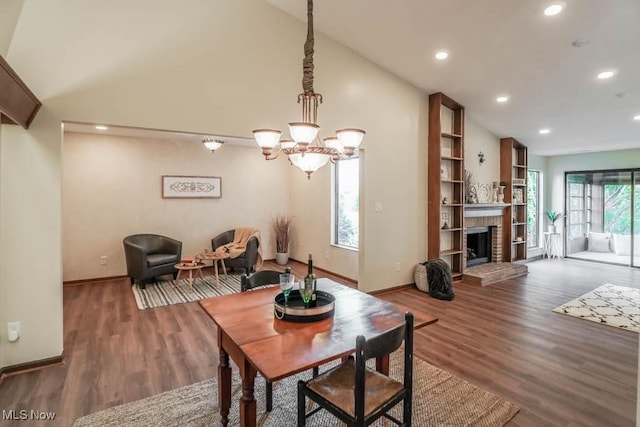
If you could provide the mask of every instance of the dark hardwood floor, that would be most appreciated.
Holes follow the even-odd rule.
[[[456,299],[451,302],[435,300],[414,288],[391,291],[380,295],[384,299],[429,311],[441,319],[438,323],[416,332],[414,353],[427,361],[514,402],[522,408],[509,426],[635,426],[639,334],[550,312],[553,308],[606,283],[640,288],[640,270],[568,260],[545,260],[529,263],[529,275],[483,287],[455,282]],[[0,409],[51,411],[58,413],[55,422],[46,425],[70,426],[76,418],[86,414],[190,384],[215,376],[218,358],[214,325],[195,302],[147,310],[138,310],[126,279],[64,287],[64,341],[65,361],[63,365],[5,378],[0,387]],[[0,425],[39,425],[29,421],[0,421]],[[305,274],[304,264],[294,264],[294,274]]]

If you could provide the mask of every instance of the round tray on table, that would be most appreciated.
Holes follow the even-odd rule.
[[[298,290],[294,290],[289,294],[287,304],[285,307],[285,299],[283,293],[279,293],[274,300],[274,316],[278,319],[287,321],[304,323],[323,320],[333,316],[335,308],[335,297],[330,293],[320,290],[316,291],[317,298],[315,307],[305,307],[301,296]]]

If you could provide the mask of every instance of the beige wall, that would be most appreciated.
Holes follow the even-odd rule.
[[[29,131],[12,130],[9,138],[3,131],[0,191],[0,220],[2,224],[0,290],[7,298],[6,319],[22,321],[22,337],[18,343],[3,345],[0,367],[62,354],[62,345],[62,186],[61,121],[69,120],[250,137],[252,129],[260,127],[283,128],[301,115],[296,99],[300,91],[302,48],[306,25],[260,0],[223,1],[115,0],[107,3],[26,0],[8,52],[8,61],[45,105]],[[367,129],[363,186],[361,234],[367,236],[358,255],[358,278],[364,291],[411,282],[413,265],[425,257],[426,133],[426,95],[321,34],[316,34],[316,90],[325,96],[319,116],[323,137],[346,124]],[[315,232],[329,214],[329,167],[308,180],[292,171],[290,200],[296,223],[304,231],[299,235],[300,249],[294,248],[293,255],[304,259],[308,251],[323,253],[328,237]],[[338,273],[353,277],[354,262],[337,251],[320,265]],[[384,202],[384,212],[372,214],[374,200]],[[401,262],[401,272],[395,273],[393,261]]]
[[[481,126],[467,115],[465,118],[465,168],[473,174],[472,182],[487,184],[491,185],[493,181],[500,182],[500,143],[499,138]],[[485,156],[485,161],[480,165],[478,156],[479,152],[483,152]]]
[[[9,48],[13,34],[15,28],[22,8],[25,0],[4,0],[0,2],[0,54],[5,58]]]
[[[183,242],[183,257],[190,257],[210,246],[211,238],[224,231],[242,226],[256,227],[261,231],[263,256],[269,260],[275,257],[269,222],[276,215],[289,212],[289,166],[283,158],[266,163],[259,149],[228,144],[212,155],[201,143],[162,139],[141,139],[113,136],[65,133],[63,148],[63,277],[65,281],[122,275],[126,274],[122,240],[127,234],[152,233],[170,236]],[[161,194],[161,175],[218,176],[222,178],[222,199],[162,199]],[[103,255],[108,257],[108,265],[100,265],[100,259]]]

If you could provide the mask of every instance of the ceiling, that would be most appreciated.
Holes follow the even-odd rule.
[[[632,148],[640,148],[640,120],[633,120],[640,112],[640,0],[567,0],[560,2],[531,0],[317,0],[314,6],[315,31],[324,33],[428,93],[442,92],[465,106],[466,115],[499,137],[513,137],[528,146],[531,154],[553,155]],[[266,0],[272,4],[306,23],[306,2],[301,0]],[[554,16],[544,16],[544,8],[553,3],[563,3],[564,11]],[[616,75],[606,80],[598,80],[595,75],[605,70],[614,70]],[[446,61],[435,60],[434,55],[441,49],[450,53]],[[507,95],[510,101],[500,104],[495,101],[499,95]],[[583,47],[574,47],[571,43],[577,40],[588,41]],[[316,75],[322,74],[322,64],[316,60]],[[537,132],[544,127],[551,132],[543,136]]]

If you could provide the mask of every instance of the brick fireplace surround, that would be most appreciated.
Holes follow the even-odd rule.
[[[492,228],[491,256],[492,262],[502,262],[502,236],[503,232],[502,227],[502,216],[488,216],[486,217],[467,217],[465,220],[465,227],[463,235],[463,249],[464,265],[467,266],[467,229],[475,227],[488,227]]]

